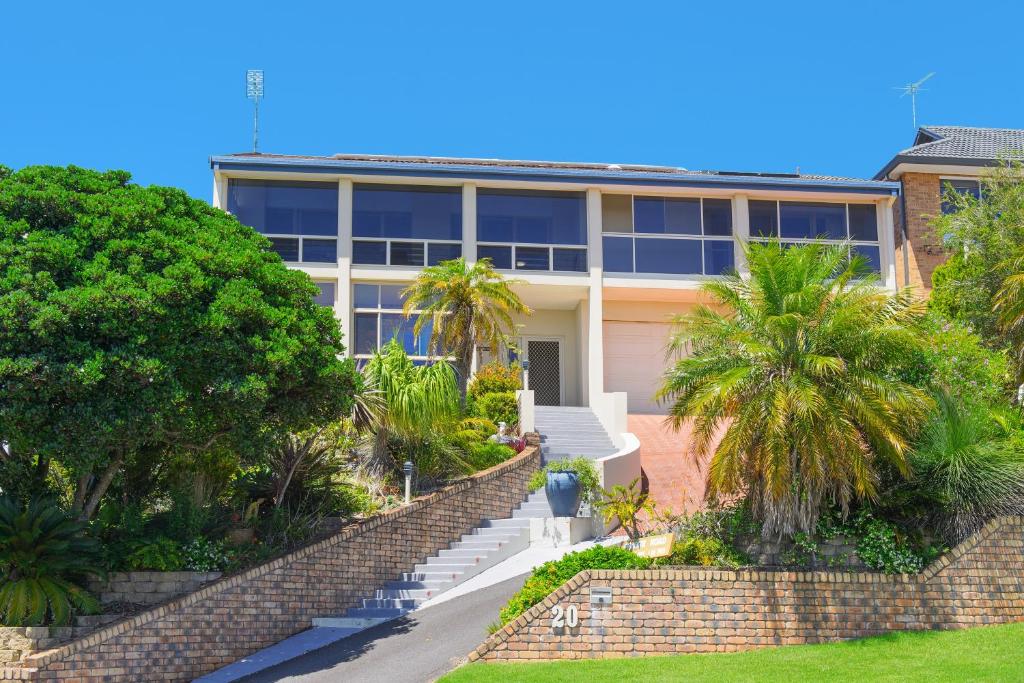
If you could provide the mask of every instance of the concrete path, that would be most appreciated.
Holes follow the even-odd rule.
[[[423,607],[402,617],[354,635],[303,656],[244,679],[248,682],[328,683],[423,683],[435,680],[462,662],[463,658],[486,638],[486,626],[496,620],[500,609],[521,586],[527,577],[523,574],[431,607]]]

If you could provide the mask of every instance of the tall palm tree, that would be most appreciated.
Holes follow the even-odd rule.
[[[420,311],[413,331],[418,336],[428,322],[432,324],[430,346],[434,354],[453,357],[461,400],[465,399],[474,350],[479,347],[488,347],[495,353],[508,343],[514,329],[512,314],[527,314],[531,312],[511,287],[520,281],[506,279],[494,269],[489,259],[483,259],[470,266],[462,257],[423,269],[414,283],[403,291],[405,315],[410,317],[414,311]]]
[[[694,450],[698,456],[712,452],[707,491],[709,497],[748,496],[768,535],[790,535],[798,531],[811,532],[826,502],[838,503],[845,511],[852,499],[872,499],[876,494],[881,462],[908,476],[908,441],[934,404],[928,394],[886,372],[892,361],[906,356],[922,344],[916,325],[924,305],[908,292],[890,293],[879,287],[862,257],[849,258],[848,247],[812,244],[787,248],[776,242],[746,246],[749,280],[735,274],[702,286],[712,302],[677,318],[670,351],[690,353],[668,370],[658,397],[671,403],[670,419],[677,428],[690,418],[694,421]],[[716,435],[724,428],[724,435],[715,446]]]

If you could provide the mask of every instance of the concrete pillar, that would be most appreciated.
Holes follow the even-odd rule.
[[[893,212],[893,206],[896,200],[895,195],[876,202],[876,221],[879,234],[880,262],[881,273],[880,274],[881,281],[888,289],[896,289],[897,285],[895,258],[895,242]]]
[[[587,210],[588,244],[589,288],[587,307],[587,340],[580,339],[581,347],[585,341],[587,347],[588,405],[594,406],[604,395],[603,368],[603,246],[602,241],[603,229],[601,192],[595,188],[589,188],[587,192],[586,202]]]
[[[743,276],[749,276],[749,268],[743,253],[743,248],[749,240],[750,236],[749,201],[747,195],[735,195],[732,200],[733,230],[737,243],[735,247],[735,263],[737,271]]]
[[[214,208],[218,208],[227,211],[227,179],[218,172],[215,172],[213,179],[213,194],[211,203]]]
[[[468,264],[472,265],[477,259],[477,218],[476,185],[472,183],[465,183],[462,187],[462,226],[463,230],[462,241],[462,254]]]
[[[352,355],[354,341],[351,337],[353,318],[351,271],[352,253],[353,182],[342,178],[339,182],[338,203],[338,233],[337,292],[335,314],[340,323],[347,354]]]

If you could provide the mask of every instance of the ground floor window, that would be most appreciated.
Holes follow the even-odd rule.
[[[429,358],[429,342],[433,326],[428,321],[418,335],[413,332],[417,318],[415,314],[407,319],[402,311],[403,299],[401,293],[405,285],[363,284],[353,284],[353,312],[352,353],[357,358],[369,358],[377,350],[392,339],[396,339],[410,357],[417,361],[426,362]]]

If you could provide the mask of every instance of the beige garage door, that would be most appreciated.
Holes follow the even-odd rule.
[[[604,326],[604,362],[605,392],[626,392],[628,396],[628,409],[630,413],[664,413],[666,409],[655,402],[654,395],[660,386],[662,376],[667,366],[666,349],[671,327],[668,323],[642,322],[619,322],[605,321]]]

